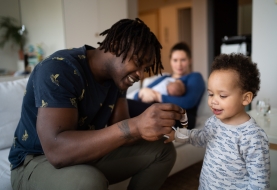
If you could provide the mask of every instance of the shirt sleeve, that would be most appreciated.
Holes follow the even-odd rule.
[[[84,94],[84,84],[77,69],[71,64],[69,64],[61,57],[51,57],[46,60],[40,63],[33,72],[34,76],[33,85],[34,89],[36,106],[39,107],[52,107],[73,108],[77,108],[79,99],[82,99]]]
[[[186,93],[182,96],[178,96],[162,95],[162,102],[165,103],[173,103],[185,109],[190,109],[198,105],[205,90],[205,83],[201,74],[199,73],[193,73],[187,78],[188,79],[180,78],[184,84],[186,88]]]
[[[246,164],[246,168],[250,176],[249,179],[248,189],[267,189],[269,188],[270,180],[270,161],[269,146],[269,142],[267,136],[263,130],[259,129],[257,133],[256,133],[250,138],[248,138],[240,144],[250,144],[247,146],[241,146],[243,154],[243,158],[245,159]]]
[[[176,142],[180,142],[187,143],[188,142],[194,146],[199,147],[206,147],[206,145],[208,141],[209,136],[209,134],[210,136],[208,127],[206,127],[209,122],[209,119],[206,123],[204,128],[200,129],[191,129],[191,130],[184,128],[178,128],[177,132],[175,134],[175,140]],[[189,138],[184,138],[184,136],[186,136]],[[183,135],[181,135],[177,133],[181,133]]]

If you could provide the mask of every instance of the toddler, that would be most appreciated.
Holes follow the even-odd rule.
[[[249,105],[257,93],[260,87],[260,74],[255,63],[251,62],[249,58],[241,54],[222,54],[215,58],[208,81],[208,104],[214,115],[207,120],[204,129],[195,129],[189,130],[185,128],[178,128],[176,132],[169,134],[169,138],[164,142],[171,142],[174,138],[178,142],[188,142],[195,146],[206,147],[206,151],[201,172],[199,189],[268,189],[270,186],[270,166],[269,143],[268,138],[264,130],[258,126],[254,119],[247,114],[244,108]]]

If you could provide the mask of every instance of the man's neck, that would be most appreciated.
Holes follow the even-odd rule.
[[[106,67],[107,63],[112,61],[111,58],[111,54],[109,53],[104,53],[104,50],[101,50],[98,48],[94,50],[87,50],[86,55],[87,53],[87,59],[89,66],[90,69],[96,81],[98,81],[100,84],[105,82],[105,81],[109,79],[109,75],[108,71]]]

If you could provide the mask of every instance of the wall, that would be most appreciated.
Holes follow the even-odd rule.
[[[87,44],[98,48],[97,42],[101,42],[104,38],[103,36],[99,36],[100,33],[109,28],[116,22],[120,19],[128,17],[128,12],[127,0],[108,1],[110,0],[78,0],[80,1],[72,0],[64,0],[65,26],[66,48],[79,47]],[[116,6],[116,11],[114,10]]]
[[[160,22],[159,24],[160,38],[160,42],[163,47],[161,51],[161,55],[164,67],[164,71],[167,72],[172,72],[171,67],[169,63],[169,53],[171,48],[175,43],[179,42],[178,29],[178,14],[177,10],[181,8],[186,8],[191,7],[191,3],[177,3],[179,4],[171,5],[160,8],[159,13],[159,18]]]
[[[190,0],[138,0],[138,6],[139,12],[149,11],[155,9],[161,8],[166,6],[173,5],[180,3],[189,3],[192,1]]]
[[[98,13],[98,5],[97,1],[91,1],[83,0],[79,1],[71,0],[63,0],[64,8],[64,19],[66,46],[68,48],[78,47],[82,46],[86,44],[94,46],[97,44],[97,38],[99,33],[98,31],[99,25],[97,21],[99,16]],[[88,23],[87,20],[88,18],[90,18]]]
[[[7,43],[2,50],[1,48],[0,51],[0,70],[4,69],[9,71],[14,70],[17,68],[18,53],[16,48],[12,48],[10,43]],[[0,0],[0,16],[7,16],[12,17],[19,21],[20,23],[20,18],[19,9],[18,0]]]
[[[193,60],[193,71],[200,72],[205,80],[207,79],[208,75],[208,18],[208,11],[207,13],[208,5],[207,0],[203,1],[196,0],[168,1],[157,0],[153,1],[139,0],[138,3],[139,9],[139,13],[143,13],[148,12],[152,10],[158,10],[159,14],[159,39],[163,47],[162,52],[162,60],[165,68],[164,72],[172,72],[169,63],[169,53],[170,49],[178,40],[178,31],[177,10],[180,8],[192,8],[192,45],[191,45]]]
[[[45,1],[29,0],[22,0],[21,3],[22,16],[22,20],[28,30],[29,44],[36,46],[37,44],[41,44],[46,56],[50,55],[55,51],[59,49],[65,49],[64,27],[62,0],[49,0]]]
[[[99,33],[111,26],[112,24],[120,19],[128,17],[128,6],[132,7],[136,6],[136,0],[130,0],[129,4],[127,0],[119,0],[115,1],[105,0],[84,0],[80,1],[60,0],[49,0],[45,1],[29,0],[21,0],[22,21],[28,30],[29,44],[36,45],[41,44],[45,52],[45,57],[60,49],[74,46],[74,47],[83,45],[85,43],[92,45],[97,45],[95,44],[104,37],[99,37],[95,32],[90,32],[91,28]],[[7,69],[11,71],[17,71],[17,62],[18,58],[17,53],[7,48],[0,50],[0,68]],[[18,0],[0,0],[0,15],[7,15],[19,18],[19,11]],[[133,13],[130,12],[129,15],[136,18],[137,12]],[[64,12],[68,13],[64,18]],[[75,10],[72,4],[76,5]],[[138,11],[135,8],[134,11]],[[65,34],[65,32],[67,35],[67,39]]]
[[[261,76],[261,87],[260,91],[257,97],[253,100],[255,105],[256,100],[264,98],[270,98],[271,106],[277,109],[277,101],[276,97],[277,93],[277,87],[276,83],[277,79],[277,51],[276,53],[277,47],[277,5],[275,0],[267,0],[263,1],[257,0],[253,0],[253,4],[252,32],[252,60],[257,63],[260,70]]]
[[[204,80],[207,80],[208,76],[208,0],[202,1],[196,0],[192,0],[192,48],[193,66],[193,70],[196,71],[200,72],[203,76]]]
[[[41,44],[44,50],[46,55],[48,55],[57,50],[65,48],[64,29],[63,21],[62,0],[49,0],[45,1],[27,0],[23,0],[25,1],[20,1],[21,7],[22,23],[26,26],[28,33],[28,44],[36,45]],[[17,52],[12,51],[10,48],[6,47],[4,50],[0,50],[0,68],[6,69],[10,71],[16,71],[18,58]],[[2,0],[0,2],[0,15],[7,16],[13,16],[19,20],[20,16],[19,11],[18,0],[10,0],[6,1]]]
[[[238,35],[243,35],[252,34],[252,2],[249,4],[247,4],[239,5],[238,10]]]
[[[128,8],[128,18],[133,19],[137,18],[138,16],[138,1],[136,0],[127,0]]]

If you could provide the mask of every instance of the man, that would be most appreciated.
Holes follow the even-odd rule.
[[[129,119],[128,107],[125,95],[129,86],[143,78],[143,72],[159,73],[163,67],[160,58],[160,52],[161,46],[155,36],[141,20],[122,19],[101,34],[106,36],[103,42],[96,49],[87,45],[83,47],[74,49],[57,51],[37,65],[30,77],[27,86],[26,93],[23,100],[22,113],[14,138],[14,144],[11,149],[9,157],[11,164],[11,181],[14,189],[36,189],[45,190],[107,189],[109,185],[132,177],[128,189],[159,189],[168,175],[176,159],[176,154],[173,144],[163,144],[162,135],[170,133],[176,120],[180,119],[184,111],[178,106],[171,104],[154,104],[139,116]]]

